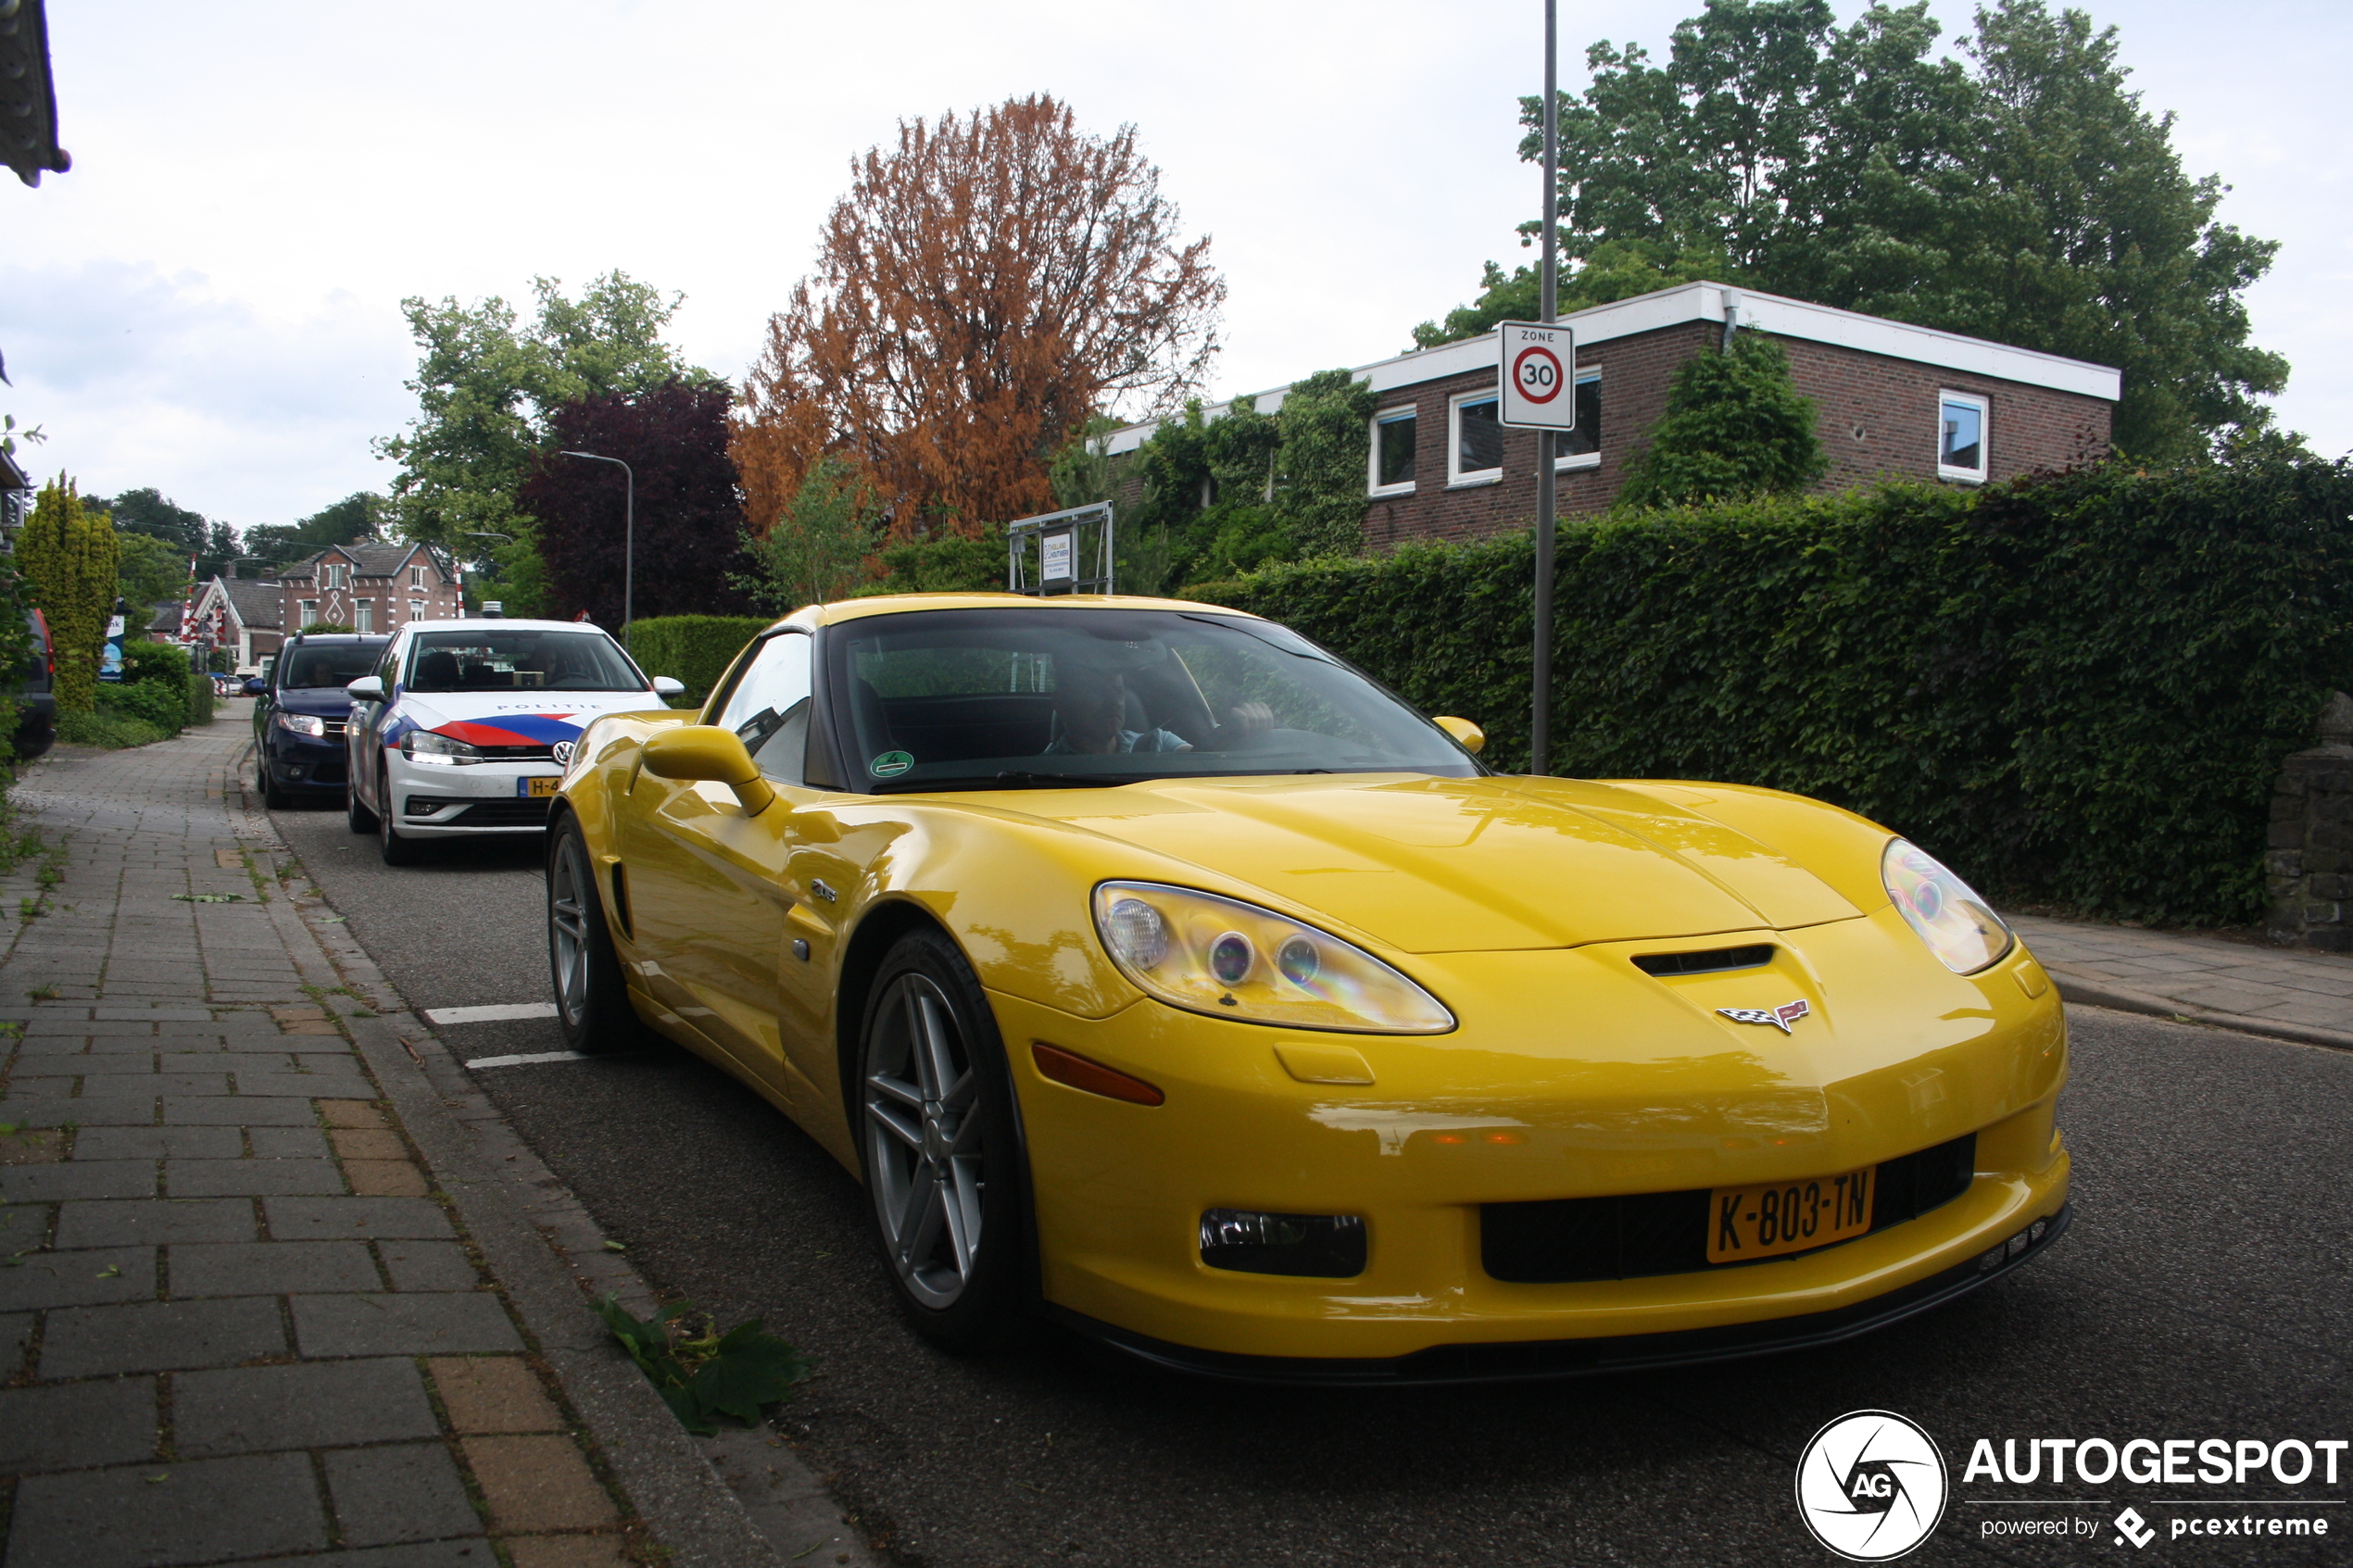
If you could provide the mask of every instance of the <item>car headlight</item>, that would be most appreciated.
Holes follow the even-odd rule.
[[[279,727],[292,733],[316,738],[322,738],[326,733],[325,721],[320,717],[280,710],[272,717]]]
[[[1983,969],[2004,957],[2016,942],[2012,933],[1981,896],[1940,862],[1901,838],[1891,840],[1882,855],[1883,885],[1897,910],[1939,960],[1957,973],[1969,974]]]
[[[1200,891],[1150,883],[1106,882],[1094,890],[1092,911],[1104,947],[1125,975],[1151,997],[1176,1007],[1217,1017],[1316,1030],[1392,1034],[1439,1034],[1454,1028],[1455,1019],[1437,998],[1380,960],[1327,933],[1260,908]]]
[[[479,748],[468,743],[429,731],[412,731],[402,738],[400,748],[404,759],[413,762],[441,765],[468,765],[486,760]]]

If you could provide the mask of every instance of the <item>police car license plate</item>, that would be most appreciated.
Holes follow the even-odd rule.
[[[1863,1236],[1869,1228],[1877,1168],[1873,1167],[1837,1175],[1756,1186],[1715,1189],[1711,1194],[1706,1256],[1711,1264],[1773,1257]]]
[[[548,797],[556,795],[562,781],[560,776],[529,776],[518,779],[518,797],[528,798]]]

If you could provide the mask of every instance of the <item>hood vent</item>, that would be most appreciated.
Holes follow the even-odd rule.
[[[1770,962],[1775,949],[1769,943],[1732,947],[1638,956],[1632,959],[1634,965],[1650,975],[1661,977],[1728,972],[1761,967]]]

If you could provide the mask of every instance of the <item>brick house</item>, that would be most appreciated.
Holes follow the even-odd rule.
[[[1888,477],[1976,485],[2095,456],[2107,448],[2121,373],[2114,369],[1714,282],[1692,282],[1561,317],[1576,332],[1578,431],[1561,438],[1555,505],[1563,519],[1599,514],[1612,503],[1632,458],[1663,413],[1675,370],[1687,359],[1722,345],[1730,331],[1768,332],[1786,349],[1796,389],[1817,406],[1818,441],[1831,466],[1818,488],[1830,492]],[[1377,394],[1366,485],[1365,543],[1373,548],[1412,538],[1472,539],[1529,526],[1536,512],[1536,433],[1497,423],[1497,337],[1494,333],[1381,360],[1353,372]],[[1115,432],[1109,445],[1115,469],[1155,428],[1146,423]],[[1259,395],[1258,411],[1277,412],[1285,392]],[[1133,500],[1138,481],[1128,476],[1116,488]]]
[[[352,544],[332,546],[280,572],[281,626],[289,633],[321,622],[341,623],[363,633],[387,634],[412,620],[458,619],[462,613],[461,590],[454,566],[421,544]]]

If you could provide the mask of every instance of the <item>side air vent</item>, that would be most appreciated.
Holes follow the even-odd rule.
[[[1742,970],[1764,966],[1770,962],[1775,949],[1769,943],[1733,947],[1637,956],[1630,961],[1645,972],[1655,976],[1686,975]]]

